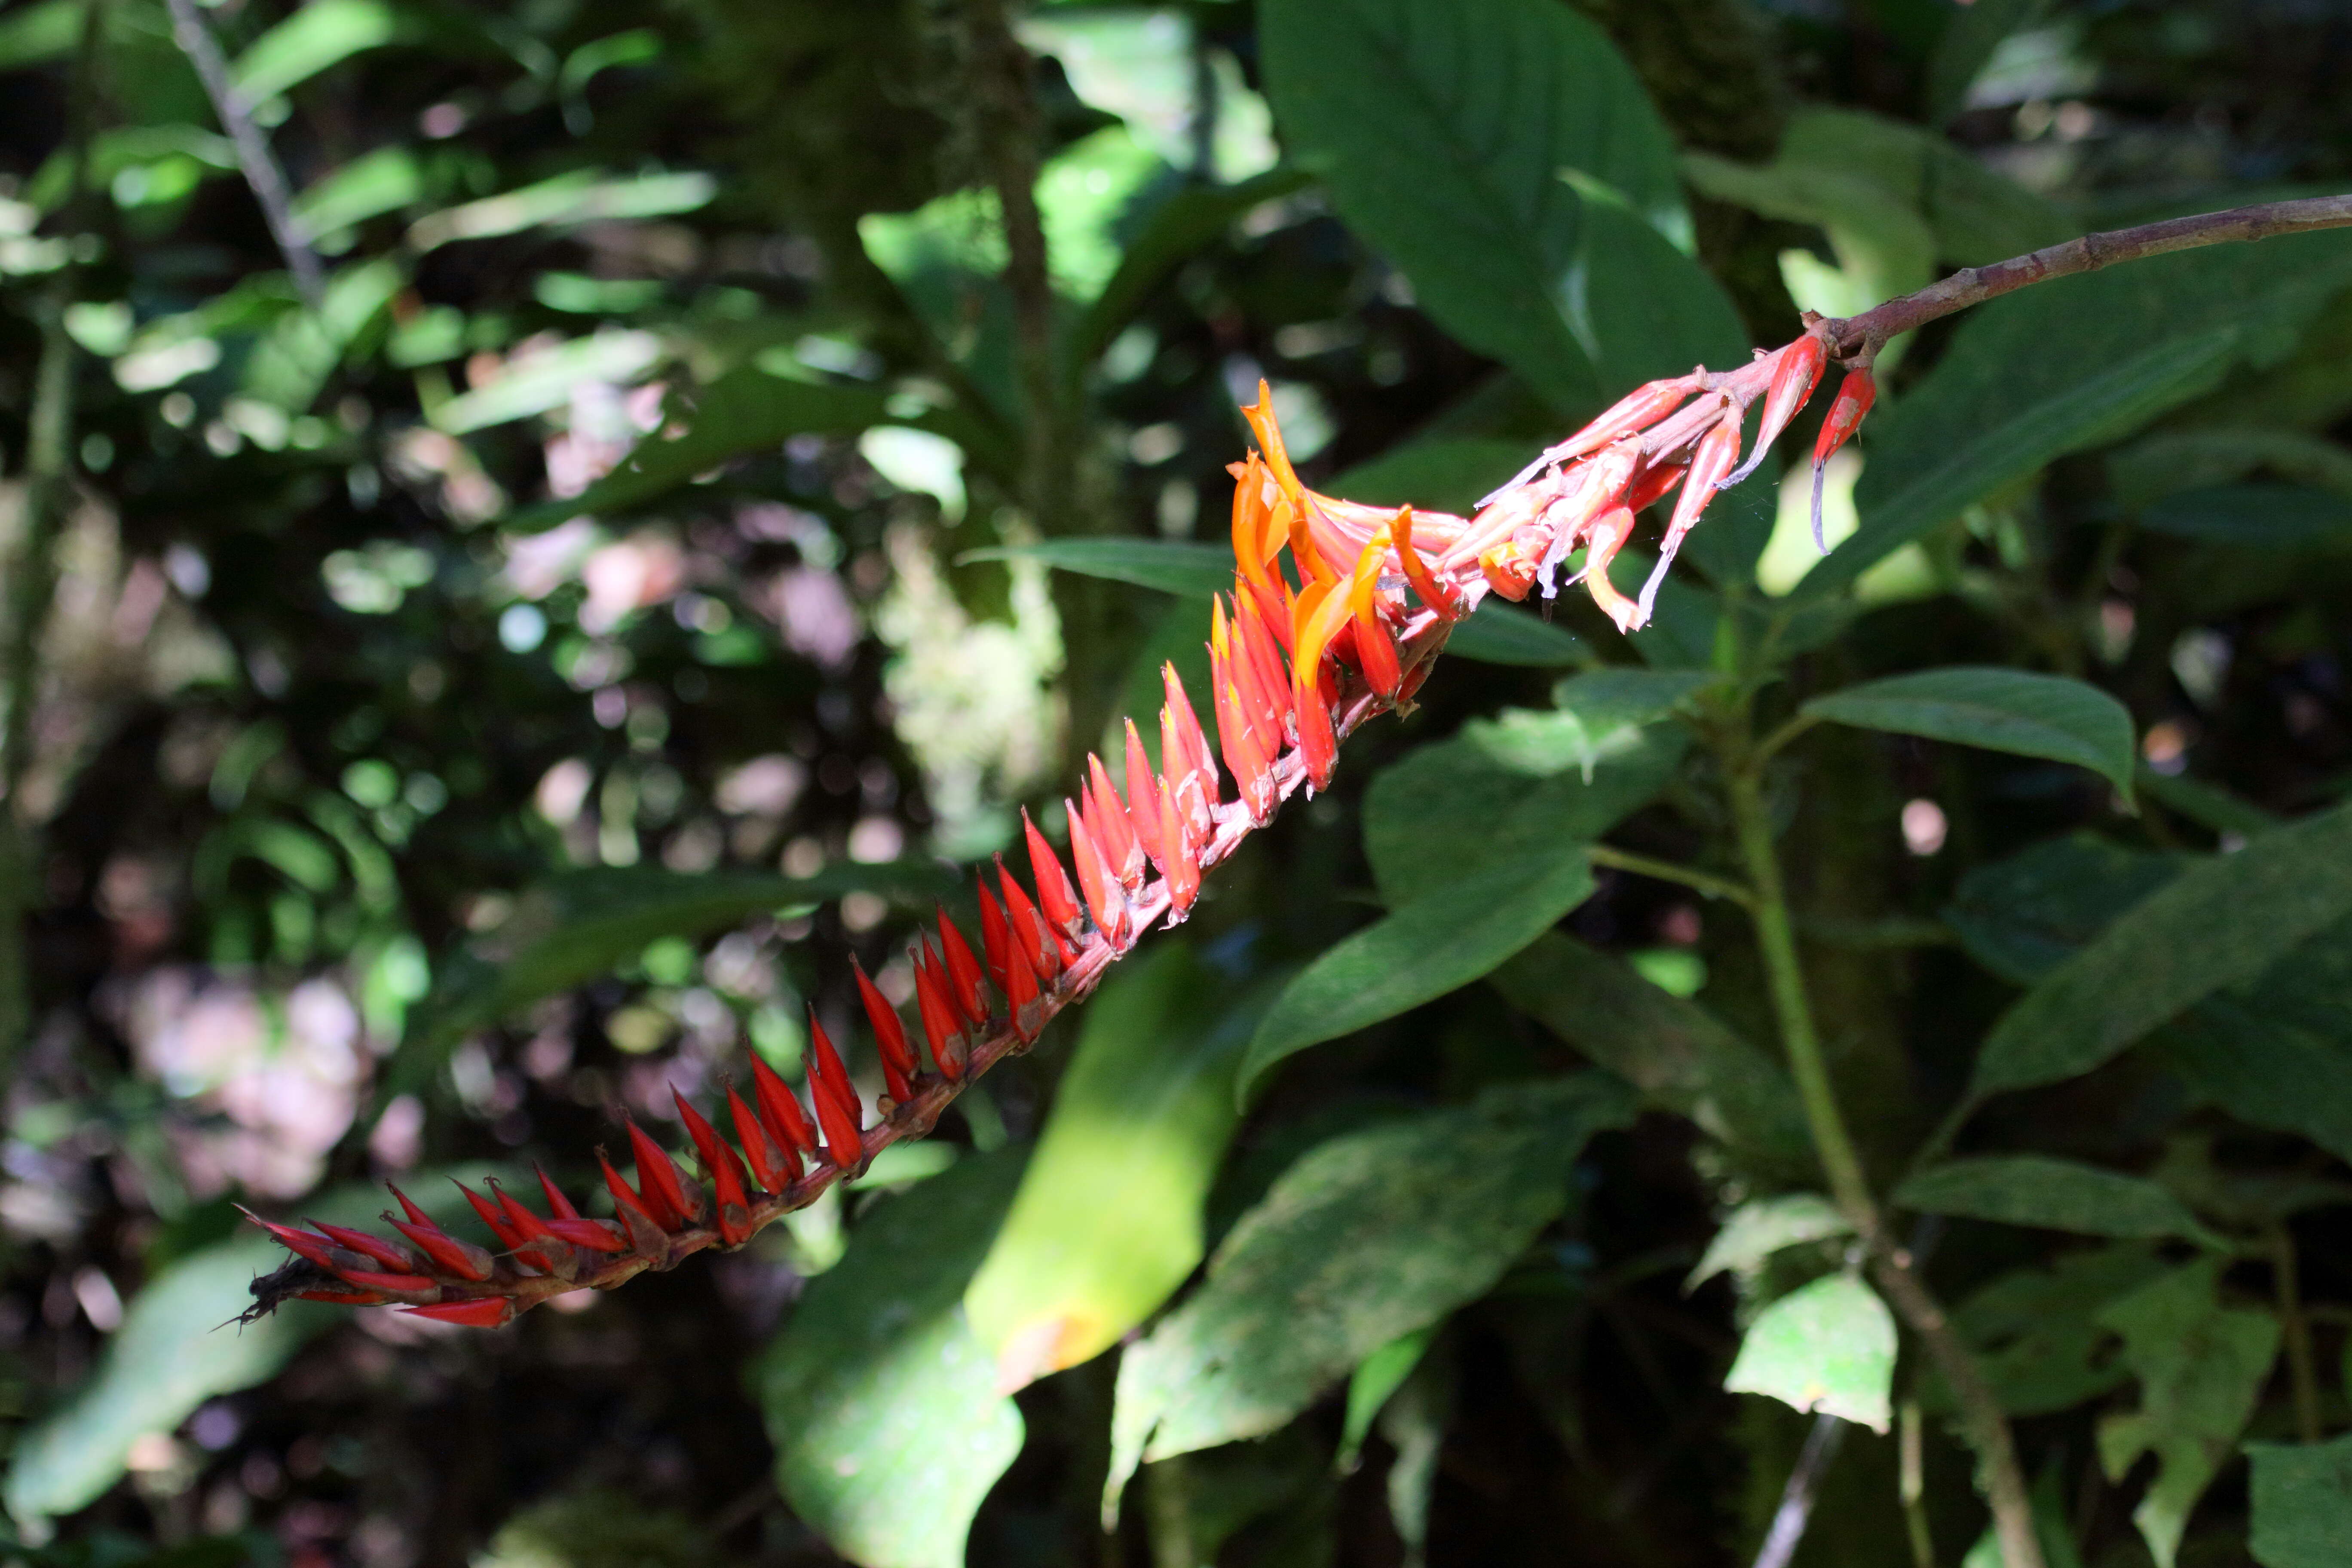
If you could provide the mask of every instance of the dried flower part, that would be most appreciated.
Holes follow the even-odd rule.
[[[596,1151],[614,1217],[584,1217],[541,1171],[544,1216],[493,1183],[491,1197],[460,1187],[499,1247],[496,1253],[449,1235],[396,1188],[398,1242],[337,1226],[301,1228],[252,1217],[294,1256],[254,1286],[257,1315],[289,1299],[394,1306],[439,1321],[495,1328],[567,1289],[611,1288],[646,1269],[668,1269],[704,1248],[738,1247],[902,1139],[923,1136],[963,1087],[1033,1041],[1050,1017],[1084,996],[1155,921],[1181,922],[1200,896],[1203,877],[1292,795],[1330,783],[1340,739],[1370,717],[1410,703],[1453,627],[1491,591],[1522,598],[1582,547],[1581,581],[1598,607],[1626,631],[1644,624],[1666,567],[1715,489],[1739,478],[1740,422],[1751,402],[1766,399],[1758,452],[1786,428],[1821,378],[1822,342],[1813,334],[1732,374],[1696,372],[1639,388],[1488,499],[1475,518],[1364,506],[1307,491],[1290,465],[1265,384],[1246,415],[1262,449],[1234,468],[1234,589],[1212,616],[1213,749],[1173,664],[1164,667],[1157,773],[1131,720],[1125,730],[1125,797],[1096,758],[1066,807],[1069,866],[1024,815],[1033,889],[1002,862],[978,884],[979,954],[943,910],[909,952],[928,1068],[895,1008],[856,963],[852,970],[888,1096],[870,1127],[839,1049],[813,1013],[805,1066],[814,1118],[777,1072],[754,1053],[750,1096],[725,1089],[733,1143],[680,1096],[676,1106],[702,1176],[694,1181],[634,1121],[625,1125],[638,1179],[633,1186]],[[1643,510],[1680,489],[1657,568],[1637,601],[1619,593],[1607,575]],[[1848,374],[1816,448],[1816,470],[1858,426],[1874,390],[1867,370]]]

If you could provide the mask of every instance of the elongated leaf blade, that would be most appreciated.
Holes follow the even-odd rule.
[[[1087,1006],[1084,1028],[1011,1211],[964,1298],[973,1331],[996,1358],[1002,1387],[1013,1388],[1098,1355],[1160,1307],[1194,1269],[1205,1249],[1203,1204],[1236,1123],[1232,1080],[1259,1008],[1234,1008],[1225,983],[1180,941],[1169,941],[1118,969]]]
[[[751,1375],[777,1450],[777,1484],[795,1512],[848,1558],[869,1568],[961,1568],[971,1520],[988,1491],[1019,1451],[1025,1432],[1020,1412],[997,1388],[995,1362],[967,1325],[961,1300],[1021,1180],[1023,1150],[1010,1147],[957,1166],[885,1203],[860,1223],[841,1262],[814,1281]]]
[[[2310,1445],[2249,1443],[2245,1448],[2252,1461],[2252,1522],[2251,1553],[2263,1568],[2335,1568],[2352,1560],[2352,1433],[2326,1443]]]
[[[1631,1120],[1631,1100],[1608,1079],[1590,1075],[1492,1092],[1475,1106],[1391,1121],[1324,1142],[1289,1168],[1218,1247],[1204,1284],[1122,1357],[1105,1510],[1115,1518],[1119,1495],[1138,1463],[1257,1436],[1275,1430],[1375,1352],[1486,1292],[1563,1203],[1569,1169],[1592,1133]]]
[[[2039,1155],[2004,1155],[1955,1160],[1922,1172],[1905,1181],[1894,1194],[1895,1203],[1919,1211],[2126,1239],[2172,1236],[2222,1246],[2177,1197],[2156,1183],[2072,1161]]]
[[[1815,698],[1804,705],[1803,712],[1831,721],[2071,763],[2107,778],[2127,800],[2132,794],[2136,751],[2132,718],[2120,702],[2088,684],[2070,679],[1993,667],[1954,666],[1889,678]]]
[[[1533,941],[1591,892],[1592,876],[1580,845],[1560,845],[1551,857],[1474,876],[1418,900],[1327,950],[1285,989],[1254,1035],[1236,1089],[1244,1097],[1268,1068],[1296,1052],[1408,1011],[1483,976]]]
[[[1286,142],[1304,165],[1321,174],[1348,224],[1400,263],[1429,313],[1463,342],[1502,360],[1563,410],[1582,409],[1609,392],[1656,373],[1655,366],[1605,363],[1598,328],[1671,314],[1677,339],[1696,327],[1719,335],[1735,357],[1743,346],[1736,318],[1706,275],[1664,242],[1654,256],[1631,257],[1608,202],[1590,202],[1560,177],[1572,170],[1620,193],[1645,227],[1687,239],[1670,137],[1631,71],[1599,29],[1570,9],[1540,0],[1465,0],[1434,6],[1410,0],[1270,0],[1258,18],[1268,90]],[[1712,292],[1711,308],[1696,321],[1678,286]]]
[[[2237,852],[2200,864],[2137,903],[2025,995],[1997,1023],[1979,1055],[1971,1083],[1971,1099],[2055,1081],[2092,1070],[2151,1030],[2217,991],[2260,974],[2287,948],[2352,912],[2352,807],[2337,807],[2264,835]]]
[[[2027,289],[1979,309],[1960,327],[1935,371],[1864,430],[1868,462],[1856,493],[1863,526],[1801,583],[1795,595],[1807,599],[1841,590],[1885,555],[2063,455],[2112,440],[2210,389],[2236,363],[2267,363],[2288,352],[2302,323],[2352,277],[2352,239],[2325,233],[2180,253]]]

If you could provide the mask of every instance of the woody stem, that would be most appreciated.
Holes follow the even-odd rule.
[[[1814,1146],[1834,1200],[1864,1243],[1872,1273],[1895,1310],[1918,1336],[1955,1395],[1969,1443],[1977,1453],[2005,1568],[2044,1568],[2027,1488],[2006,1417],[1969,1350],[1921,1279],[1908,1252],[1893,1242],[1837,1099],[1808,995],[1763,787],[1760,750],[1743,738],[1727,744],[1724,759],[1728,801],[1752,898],[1750,908],[1779,1027]]]
[[[2352,226],[2352,193],[2252,205],[2093,234],[1983,267],[1966,268],[1914,293],[1888,300],[1856,317],[1825,322],[1825,342],[1832,356],[1843,362],[1865,360],[1888,340],[1940,318],[2032,284],[2179,250]]]

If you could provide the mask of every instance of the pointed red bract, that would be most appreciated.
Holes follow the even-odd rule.
[[[509,1194],[496,1179],[492,1178],[488,1183],[495,1199],[513,1232],[528,1241],[552,1238],[553,1233],[549,1230],[544,1221]]]
[[[614,1201],[616,1213],[637,1250],[656,1257],[667,1249],[669,1228],[656,1216],[644,1196],[629,1184],[614,1167],[603,1148],[597,1149],[597,1156],[606,1185]]]
[[[1052,984],[1062,969],[1061,954],[1043,919],[1026,893],[998,857],[995,862],[1008,917],[1008,926],[1019,952],[1027,958],[1041,985]]]
[[[603,1254],[614,1255],[628,1251],[630,1243],[610,1222],[575,1216],[571,1218],[551,1218],[543,1222],[547,1229],[559,1238],[574,1246]]]
[[[455,1183],[478,1216],[505,1247],[510,1250],[522,1244],[527,1237],[516,1229],[506,1217],[500,1206],[477,1194],[461,1183]]]
[[[410,1224],[421,1225],[437,1229],[437,1226],[428,1214],[408,1198],[397,1186],[387,1183],[387,1187],[400,1204]]]
[[[511,1321],[514,1314],[514,1304],[504,1297],[486,1297],[473,1300],[404,1307],[403,1310],[408,1315],[468,1327],[493,1328],[502,1326]]]
[[[1215,760],[1193,707],[1172,661],[1162,663],[1164,701],[1160,716],[1162,742],[1161,754],[1163,787],[1178,790],[1177,811],[1196,847],[1206,842],[1213,831],[1213,808],[1221,795]]]
[[[814,1156],[817,1146],[816,1139],[794,1093],[775,1070],[754,1051],[751,1058],[754,1086],[754,1096],[762,1121],[772,1137],[788,1151],[799,1156]]]
[[[1200,866],[1188,837],[1176,819],[1169,794],[1161,793],[1163,820],[1162,826],[1163,838],[1172,847],[1164,874],[1170,898],[1169,919],[1171,924],[1182,921],[1198,895],[1201,880]]]
[[[426,1294],[437,1291],[440,1288],[436,1282],[425,1277],[403,1273],[389,1273],[346,1268],[335,1270],[339,1277],[360,1289],[392,1295]]]
[[[1849,371],[1843,380],[1817,438],[1812,465],[1811,521],[1817,550],[1828,552],[1823,535],[1822,511],[1825,467],[1830,458],[1853,437],[1874,400],[1875,385],[1872,371],[1865,366]]]
[[[983,872],[976,879],[978,902],[983,945],[989,973],[998,991],[1010,1001],[1012,993],[1011,977],[1013,947],[1008,920],[1003,909],[987,887],[986,878]]]
[[[267,1221],[238,1205],[237,1208],[249,1221],[266,1231],[282,1245],[304,1258],[324,1268],[334,1268],[338,1249],[327,1239],[299,1228]]]
[[[666,1230],[678,1230],[700,1216],[703,1207],[698,1187],[691,1192],[672,1159],[631,1120],[625,1122],[637,1173],[637,1185],[648,1212]]]
[[[887,1073],[894,1073],[891,1090],[894,1099],[901,1101],[911,1097],[911,1088],[901,1089],[902,1081],[911,1079],[919,1070],[919,1064],[898,1012],[867,976],[854,954],[851,963],[862,1005],[876,1036],[877,1052]]]
[[[712,1186],[717,1208],[716,1222],[724,1244],[736,1247],[751,1237],[746,1176],[733,1150],[725,1144],[710,1123],[673,1089],[673,1098]]]
[[[1128,803],[1121,797],[1098,756],[1088,753],[1088,776],[1082,786],[1092,808],[1092,824],[1096,831],[1097,846],[1118,880],[1130,893],[1140,889],[1145,878],[1146,848],[1139,841],[1128,816]]]
[[[960,1023],[946,994],[944,978],[926,944],[921,952],[913,955],[919,1015],[935,1063],[942,1076],[951,1080],[961,1079],[964,1067],[963,1034]],[[902,1096],[894,1085],[893,1099],[911,1098],[911,1091]]]
[[[372,1258],[395,1272],[412,1274],[418,1271],[419,1260],[405,1249],[363,1232],[319,1221],[313,1218],[307,1222],[316,1230],[346,1247]]]
[[[1659,557],[1640,595],[1638,624],[1647,624],[1657,594],[1685,535],[1695,526],[1724,476],[1737,461],[1742,435],[1738,411],[1733,408],[1701,437],[1691,462],[1687,479],[1661,543]]]
[[[812,1011],[808,1020],[810,1041],[807,1055],[808,1074],[819,1124],[823,1128],[828,1155],[835,1165],[845,1172],[855,1170],[863,1159],[860,1107],[844,1065],[828,1035]]]
[[[1450,621],[1456,617],[1458,599],[1454,592],[1433,574],[1427,562],[1415,548],[1412,542],[1413,513],[1410,504],[1401,509],[1392,529],[1393,544],[1405,577],[1423,603]]]
[[[982,988],[982,971],[971,945],[941,906],[937,910],[937,925],[940,940],[940,950],[950,985],[950,998],[960,1015],[973,1026],[984,1025],[989,1014]]]
[[[764,1193],[782,1194],[801,1173],[796,1152],[781,1145],[730,1083],[726,1091],[730,1117],[753,1178]]]
[[[1128,798],[1120,814],[1138,845],[1155,866],[1162,859],[1163,849],[1158,841],[1160,817],[1159,785],[1150,760],[1131,717],[1125,721],[1125,774],[1128,785]],[[1105,849],[1107,868],[1112,864]]]
[[[534,1171],[552,1215],[560,1219],[576,1219],[581,1217],[578,1211],[549,1176],[542,1167],[535,1165]]]
[[[1090,813],[1065,799],[1066,815],[1069,824],[1072,855],[1080,889],[1096,925],[1114,947],[1123,946],[1129,924],[1125,893],[1106,866],[1090,825]]]
[[[1757,440],[1748,459],[1719,482],[1726,488],[1739,483],[1750,475],[1817,386],[1825,370],[1826,357],[1823,341],[1811,331],[1775,353],[1775,370],[1765,400]]]
[[[488,1251],[444,1233],[427,1218],[422,1225],[386,1216],[386,1221],[424,1252],[442,1271],[475,1283],[490,1279],[495,1262]]]
[[[1053,931],[1074,940],[1083,928],[1083,917],[1072,882],[1060,860],[1029,816],[1024,806],[1022,816],[1026,846],[1038,891],[1038,901],[1042,913],[1050,923]]]

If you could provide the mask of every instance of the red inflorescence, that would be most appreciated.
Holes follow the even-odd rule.
[[[1245,415],[1262,448],[1234,468],[1234,588],[1213,612],[1210,707],[1223,766],[1173,665],[1166,667],[1157,766],[1132,721],[1126,724],[1122,784],[1097,757],[1066,808],[1071,866],[1024,815],[1023,834],[1034,890],[1000,859],[977,888],[981,953],[943,910],[910,952],[915,1006],[930,1060],[926,1067],[899,1013],[860,967],[852,966],[886,1090],[872,1121],[832,1038],[813,1013],[805,1063],[810,1107],[755,1053],[751,1098],[725,1089],[734,1146],[682,1096],[676,1102],[700,1169],[693,1180],[640,1127],[625,1124],[638,1180],[633,1187],[598,1151],[614,1218],[585,1218],[541,1172],[544,1217],[493,1183],[491,1198],[460,1188],[501,1249],[496,1254],[451,1236],[395,1188],[404,1217],[385,1216],[400,1243],[332,1225],[307,1230],[252,1217],[295,1257],[254,1285],[258,1314],[289,1299],[399,1306],[416,1316],[467,1326],[498,1327],[554,1295],[584,1288],[607,1289],[710,1247],[736,1247],[899,1140],[924,1135],[963,1086],[1035,1039],[1045,1020],[1086,994],[1155,921],[1181,921],[1212,868],[1294,793],[1328,784],[1341,737],[1372,715],[1408,704],[1454,627],[1490,591],[1519,599],[1583,548],[1580,579],[1598,606],[1627,631],[1645,624],[1668,563],[1714,492],[1754,468],[1738,463],[1745,411],[1765,399],[1758,452],[1784,430],[1822,376],[1826,324],[1813,322],[1805,337],[1731,374],[1696,372],[1639,388],[1491,496],[1473,518],[1364,506],[1307,490],[1292,469],[1265,387]],[[1616,591],[1607,573],[1644,509],[1681,488],[1654,571],[1636,601]],[[1867,368],[1848,374],[1816,448],[1816,470],[1859,424],[1874,392]]]

